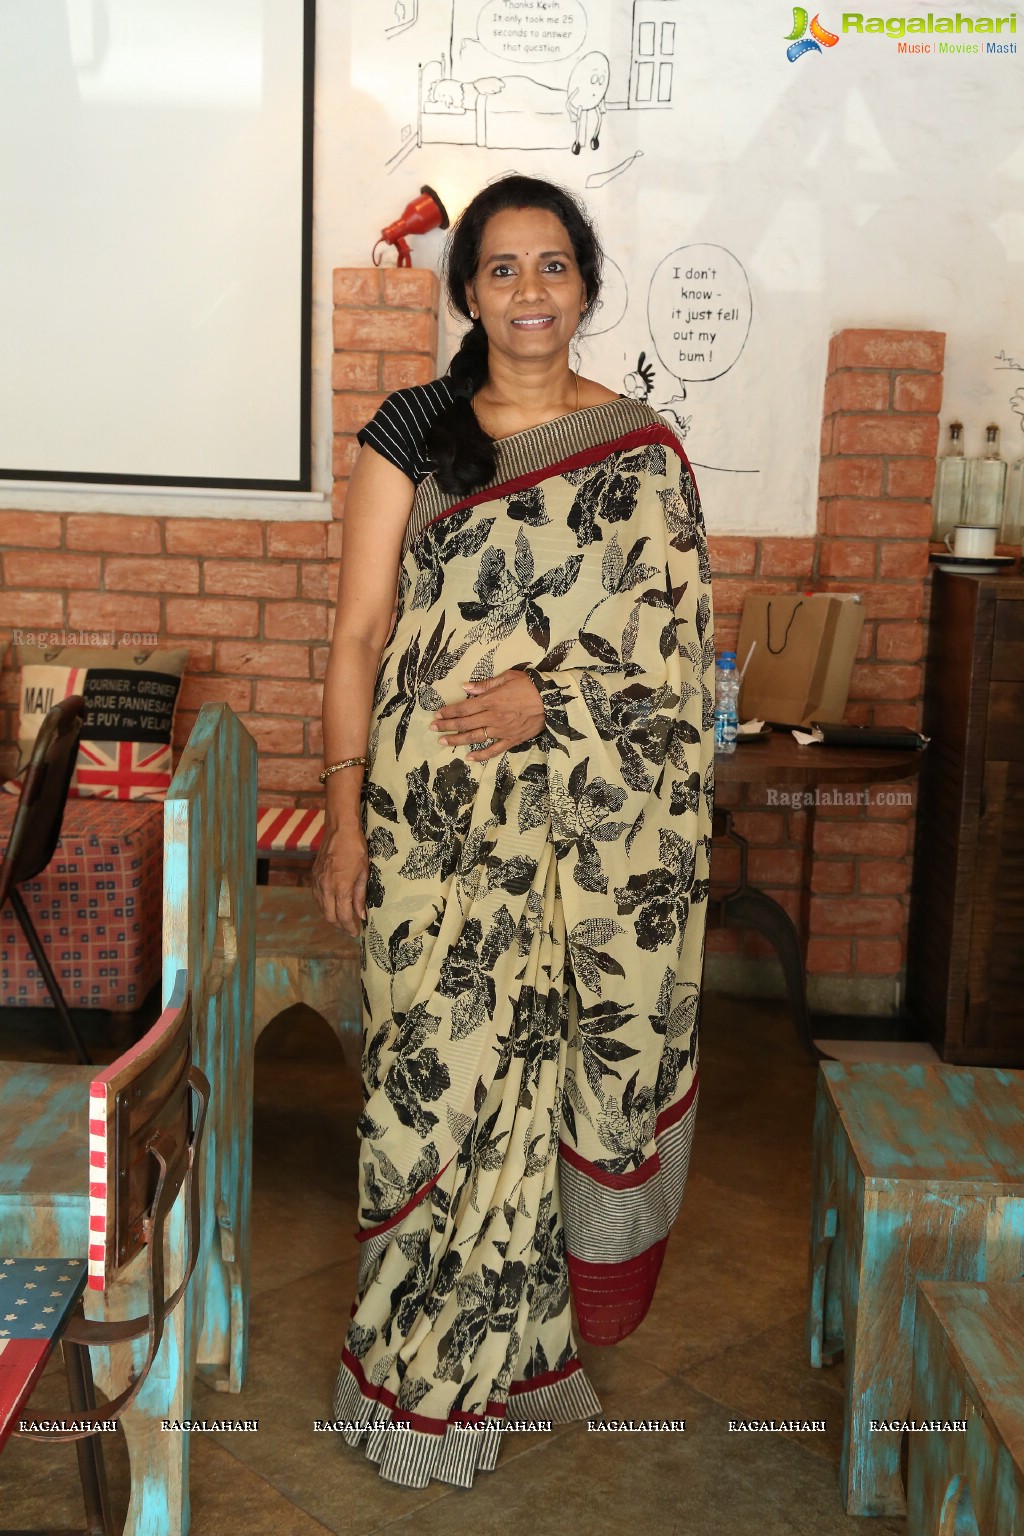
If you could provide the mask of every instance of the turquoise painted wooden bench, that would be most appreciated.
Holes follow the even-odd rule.
[[[319,1013],[336,1032],[349,1066],[359,1071],[362,1042],[361,997],[358,941],[324,920],[309,888],[268,887],[270,861],[310,866],[323,838],[324,810],[284,806],[258,806],[256,848],[259,891],[257,895],[254,1030],[255,1039],[278,1013],[301,1001]]]
[[[362,1046],[361,994],[358,941],[324,919],[309,888],[259,886],[256,897],[256,931],[254,1037],[258,1036],[278,1013],[300,1001],[322,1016],[336,1032],[348,1065],[358,1073]]]
[[[845,1406],[840,1478],[844,1507],[852,1515],[902,1514],[906,1506],[900,1470],[901,1432],[871,1430],[871,1423],[909,1419],[916,1292],[919,1280],[1012,1280],[1024,1270],[1024,1072],[940,1066],[898,1066],[828,1062],[820,1067],[815,1118],[807,1338],[812,1366],[822,1366],[845,1354]]]
[[[172,1001],[144,1037],[107,1067],[94,1067],[90,1084],[80,1083],[79,1110],[49,1157],[77,1170],[91,1211],[85,1249],[65,1256],[0,1257],[0,1449],[9,1433],[45,1443],[74,1442],[78,1455],[88,1536],[114,1536],[103,1453],[103,1437],[144,1388],[169,1317],[186,1293],[198,1258],[198,1171],[209,1083],[192,1061],[192,1014],[183,972],[179,972]],[[59,1427],[33,1425],[31,1392],[57,1339],[62,1345],[68,1388],[64,1417],[76,1422]],[[137,1317],[86,1318],[80,1302],[86,1274],[91,1292],[103,1292],[123,1274],[143,1283],[149,1305]],[[99,1410],[93,1386],[91,1353],[129,1340],[142,1341],[144,1355]],[[165,1284],[164,1245],[166,1220],[180,1198],[186,1215],[187,1249],[180,1284]],[[17,1144],[31,1141],[34,1107],[44,1125],[52,1125],[46,1080],[34,1106],[28,1102],[29,1073],[22,1071]],[[7,1085],[20,1078],[15,1068]]]
[[[220,1390],[239,1391],[245,1373],[248,1335],[248,1261],[251,1194],[252,1039],[255,854],[256,758],[254,742],[226,705],[203,707],[171,785],[164,808],[163,997],[169,998],[178,970],[184,970],[193,1001],[193,1058],[212,1085],[200,1186],[201,1247],[194,1280],[167,1325],[154,1366],[123,1422],[133,1472],[126,1536],[186,1536],[190,1521],[188,1493],[189,1435],[162,1432],[161,1420],[189,1418],[195,1374]],[[90,1067],[27,1067],[0,1063],[0,1240],[2,1254],[73,1253],[86,1242],[89,1208],[76,1170],[53,1151],[74,1116]],[[18,1070],[38,1074],[52,1130],[38,1131],[19,1147],[11,1142],[18,1121],[7,1107],[23,1101],[26,1088],[11,1086]],[[142,1346],[120,1345],[93,1363],[98,1384],[111,1393]],[[168,1283],[178,1284],[185,1247],[185,1218],[179,1202],[168,1221]],[[108,1295],[108,1315],[135,1316],[146,1308],[138,1280],[118,1282]]]
[[[964,1431],[942,1428],[911,1434],[909,1446],[907,1536],[1020,1536],[1024,1531],[1024,1284],[925,1284],[919,1289],[916,1313],[911,1417],[918,1423],[966,1423]]]

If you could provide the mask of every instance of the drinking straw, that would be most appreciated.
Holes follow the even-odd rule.
[[[742,684],[745,673],[749,665],[752,656],[757,647],[757,641],[754,640],[751,645],[739,677],[740,684]]]

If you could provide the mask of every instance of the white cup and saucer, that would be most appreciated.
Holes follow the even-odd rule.
[[[962,524],[954,527],[945,539],[946,547],[955,557],[974,559],[990,559],[994,556],[996,547],[996,530],[994,526],[977,524]]]
[[[944,571],[994,571],[1014,563],[1013,556],[996,554],[997,529],[992,525],[972,524],[957,524],[944,539],[949,554],[938,553],[929,557]]]

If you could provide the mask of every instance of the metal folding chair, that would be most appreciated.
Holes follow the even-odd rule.
[[[25,775],[8,845],[0,865],[0,907],[10,902],[64,1028],[71,1041],[79,1063],[91,1061],[75,1025],[62,992],[18,887],[35,878],[49,865],[58,843],[85,710],[84,698],[74,694],[50,709],[40,726]]]

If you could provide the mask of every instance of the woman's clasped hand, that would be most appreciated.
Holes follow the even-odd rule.
[[[473,749],[466,755],[469,761],[485,761],[536,737],[544,727],[544,711],[539,692],[523,670],[510,669],[494,677],[465,683],[466,700],[446,705],[436,716],[431,728],[440,733],[440,742],[454,749],[468,744]]]

